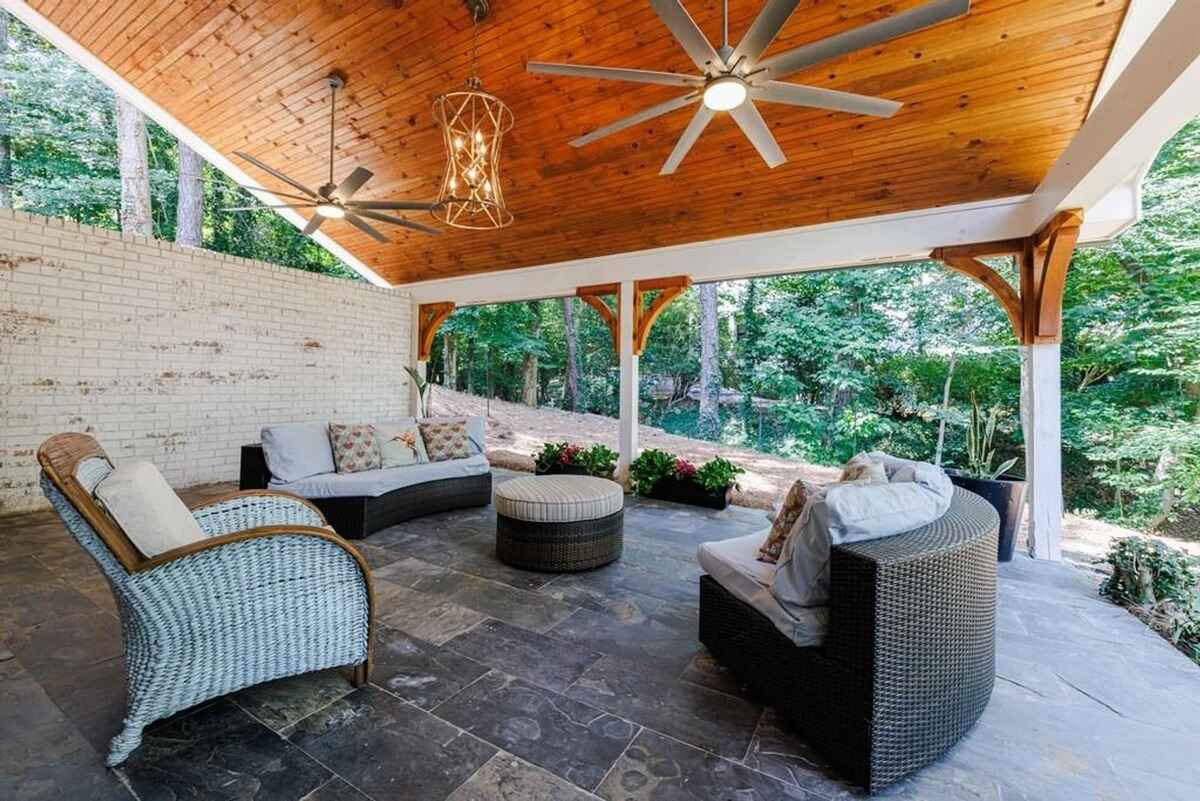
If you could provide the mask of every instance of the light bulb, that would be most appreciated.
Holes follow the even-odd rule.
[[[748,93],[746,84],[740,79],[730,76],[716,79],[707,85],[703,93],[703,104],[712,111],[728,111],[738,107],[746,100]]]
[[[461,137],[456,137],[454,141],[454,146],[456,150],[461,150],[464,144],[464,143]]]
[[[479,130],[475,130],[474,137],[477,142],[482,142],[483,138],[482,134]]]

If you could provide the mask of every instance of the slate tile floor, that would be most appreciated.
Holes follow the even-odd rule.
[[[513,570],[492,558],[493,512],[488,508],[438,515],[392,527],[358,544],[375,570],[378,616],[373,684],[355,691],[338,671],[294,677],[221,698],[156,725],[135,755],[116,772],[102,767],[108,739],[119,729],[124,699],[120,630],[111,597],[91,562],[49,513],[0,519],[0,799],[236,799],[330,801],[751,801],[848,798],[860,794],[828,771],[821,757],[711,659],[696,643],[696,542],[751,532],[765,524],[760,511],[733,508],[722,513],[628,499],[625,552],[620,562],[590,573],[556,576]],[[884,794],[887,798],[939,801],[1195,800],[1200,782],[1200,671],[1125,612],[1098,599],[1086,577],[1069,567],[1018,559],[1001,570],[997,681],[993,698],[979,725],[941,761]],[[229,490],[214,486],[186,493],[191,501]]]

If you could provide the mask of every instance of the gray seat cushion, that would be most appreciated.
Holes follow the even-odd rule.
[[[490,471],[490,466],[485,456],[477,455],[462,459],[351,473],[328,473],[307,477],[291,482],[280,482],[274,479],[270,483],[270,488],[295,494],[305,498],[377,497],[397,489],[439,480],[484,475]]]

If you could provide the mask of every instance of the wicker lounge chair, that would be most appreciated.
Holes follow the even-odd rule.
[[[146,559],[92,497],[92,490],[112,469],[106,454],[90,436],[62,433],[45,441],[38,452],[44,492],[79,544],[94,558],[111,585],[122,618],[128,690],[124,729],[111,742],[108,765],[121,764],[140,743],[144,726],[208,699],[268,680],[339,666],[352,666],[354,683],[365,683],[369,675],[372,586],[368,567],[357,552],[327,528],[323,516],[307,501],[281,493],[264,491],[238,492],[191,510],[208,539]]]
[[[700,638],[719,661],[731,670],[767,704],[773,705],[848,778],[874,793],[939,757],[974,725],[990,698],[994,680],[997,514],[986,500],[957,488],[948,512],[939,520],[913,531],[886,538],[836,547],[832,550],[829,627],[823,646],[799,648],[766,617],[706,575],[700,578]]]

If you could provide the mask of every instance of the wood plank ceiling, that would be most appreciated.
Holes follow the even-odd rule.
[[[436,238],[384,226],[393,243],[380,245],[343,222],[329,221],[322,228],[391,282],[400,283],[497,270],[1031,192],[1084,120],[1128,0],[975,0],[969,17],[790,75],[787,81],[891,98],[905,103],[898,115],[886,120],[762,103],[759,107],[789,160],[770,171],[726,114],[718,115],[674,176],[659,178],[658,171],[693,112],[684,109],[577,150],[566,145],[572,137],[678,94],[674,88],[530,75],[523,70],[526,60],[564,61],[687,72],[695,69],[644,0],[492,0],[493,14],[479,29],[479,65],[485,87],[510,104],[517,122],[504,148],[505,194],[517,222],[500,232],[450,230]],[[315,187],[324,182],[328,95],[322,78],[335,66],[350,78],[339,100],[338,179],[360,163],[376,173],[361,198],[432,199],[440,184],[443,157],[430,106],[436,94],[460,87],[468,71],[472,27],[461,0],[96,0],[29,0],[29,4],[224,154],[243,149]],[[921,0],[809,0],[802,2],[768,55],[919,5]],[[720,0],[693,0],[685,5],[712,42],[720,41]],[[735,42],[761,8],[760,0],[731,1],[731,37]],[[280,184],[249,167],[269,188]]]

